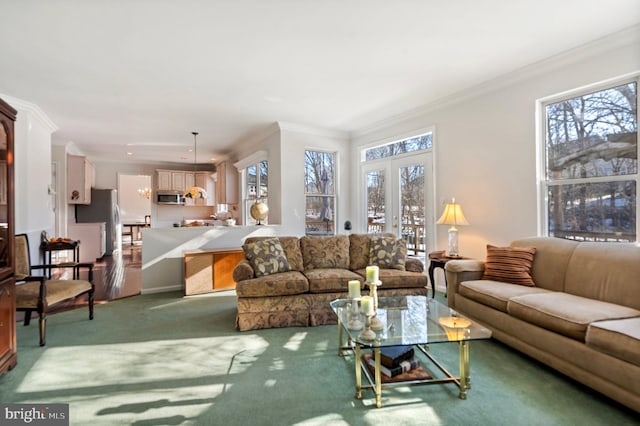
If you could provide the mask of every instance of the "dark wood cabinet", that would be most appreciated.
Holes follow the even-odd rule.
[[[0,99],[0,374],[12,369],[16,365],[17,359],[15,301],[14,252],[14,124],[16,116],[16,110]]]

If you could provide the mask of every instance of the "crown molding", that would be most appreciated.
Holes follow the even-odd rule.
[[[11,95],[0,94],[0,97],[8,103],[15,109],[19,111],[24,111],[29,113],[36,119],[40,122],[52,133],[58,130],[58,127],[38,105],[10,96]],[[18,113],[18,120],[20,117]]]
[[[515,84],[522,81],[538,76],[568,65],[627,46],[640,46],[640,23],[622,30],[592,41],[530,64],[454,93],[413,109],[405,111],[348,133],[351,139],[359,138],[411,119],[418,117],[427,113],[463,102],[468,100]]]

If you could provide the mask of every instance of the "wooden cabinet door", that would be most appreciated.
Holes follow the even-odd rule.
[[[233,271],[235,267],[244,257],[244,252],[241,250],[222,250],[218,251],[207,251],[184,254],[184,265],[185,295],[192,295],[209,293],[215,291],[235,288],[236,283],[233,279]]]
[[[185,172],[177,171],[173,171],[175,172],[171,172],[172,180],[172,189],[178,191],[185,191],[186,188],[185,183]]]
[[[15,285],[13,277],[5,280],[0,283],[0,373],[10,370],[16,365],[16,321],[15,312],[16,308],[15,301]]]
[[[157,184],[157,190],[171,190],[172,188],[172,181],[171,172],[169,171],[162,171],[158,170],[157,173],[158,177]]]

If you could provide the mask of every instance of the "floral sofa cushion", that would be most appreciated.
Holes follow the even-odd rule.
[[[349,237],[349,268],[353,271],[366,268],[370,264],[369,260],[372,236],[390,237],[394,239],[394,234],[386,233],[382,233],[380,234],[351,234]]]
[[[300,243],[305,271],[315,269],[333,269],[331,268],[345,269],[349,269],[349,239],[346,235],[323,237],[314,236],[312,237],[304,236],[300,238]]]
[[[282,247],[278,238],[269,238],[249,243],[243,245],[245,256],[249,261],[254,270],[256,277],[260,277],[277,273],[286,272],[290,270],[289,264]]]
[[[309,289],[308,281],[304,275],[297,271],[291,271],[280,273],[252,279],[237,282],[236,287],[236,293],[239,298],[248,297],[267,297],[274,296],[291,295],[308,293]]]
[[[369,265],[376,265],[384,269],[397,269],[403,271],[405,270],[406,248],[406,242],[403,238],[397,239],[395,237],[383,236],[372,236],[370,244],[369,261]]]
[[[304,269],[302,254],[300,250],[299,237],[285,236],[283,237],[278,237],[286,257],[289,264],[290,270],[299,271],[303,271]],[[261,241],[272,237],[259,236],[261,237],[249,237],[245,240],[245,244],[249,244],[257,241]]]
[[[309,292],[314,293],[339,292],[344,292],[348,291],[348,281],[353,280],[364,281],[360,275],[346,269],[332,269],[314,269],[303,272],[309,282]]]

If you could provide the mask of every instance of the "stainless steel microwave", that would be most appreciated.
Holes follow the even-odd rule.
[[[183,205],[185,203],[183,193],[178,191],[158,191],[156,196],[156,200],[157,204]]]

